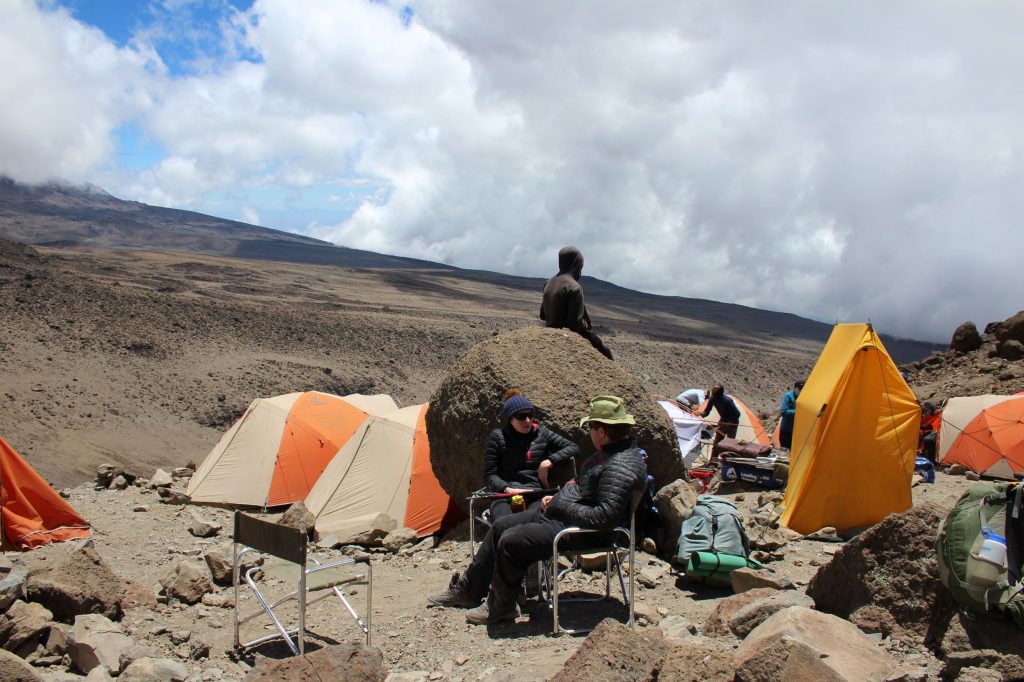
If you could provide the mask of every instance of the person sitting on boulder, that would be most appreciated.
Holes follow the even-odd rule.
[[[599,396],[591,400],[589,415],[580,420],[581,426],[587,425],[596,451],[583,465],[576,479],[565,485],[558,494],[543,497],[540,507],[500,518],[487,533],[465,573],[455,575],[446,591],[428,596],[428,603],[442,606],[467,608],[466,619],[470,624],[483,624],[515,619],[519,615],[518,600],[520,587],[528,567],[538,561],[550,558],[555,534],[570,526],[599,530],[610,530],[629,521],[634,490],[640,490],[646,483],[646,455],[637,446],[631,434],[634,417],[627,413],[623,400],[615,396]]]
[[[547,327],[558,328],[567,328],[586,338],[593,347],[609,359],[613,359],[611,351],[593,331],[591,321],[584,302],[583,290],[579,282],[584,262],[583,254],[575,247],[565,246],[558,252],[559,266],[558,273],[547,281],[544,288],[539,318],[545,322]]]
[[[503,403],[504,426],[491,432],[486,443],[484,457],[484,473],[488,488],[492,493],[523,494],[549,487],[548,475],[553,465],[559,464],[579,454],[579,448],[569,440],[533,420],[535,412],[533,404],[515,387],[505,392]],[[494,499],[490,508],[492,519],[495,520],[512,513],[509,497]],[[526,499],[528,510],[540,506],[541,496]]]
[[[713,408],[718,411],[719,421],[716,428],[712,453],[712,462],[717,462],[717,446],[725,438],[735,439],[737,433],[740,416],[740,411],[731,397],[724,392],[724,387],[720,384],[716,383],[708,393],[708,402],[700,416],[707,417]]]

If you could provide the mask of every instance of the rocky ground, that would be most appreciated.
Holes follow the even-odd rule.
[[[242,679],[265,656],[280,658],[285,652],[276,644],[238,661],[232,654],[232,589],[211,583],[215,574],[204,560],[206,555],[229,557],[230,511],[167,503],[143,478],[122,490],[101,489],[90,483],[65,491],[74,507],[93,523],[95,551],[112,572],[128,584],[120,627],[139,649],[125,655],[128,661],[142,653],[178,662],[194,680]],[[427,607],[424,594],[445,588],[451,573],[468,563],[470,548],[462,527],[437,543],[430,539],[393,552],[381,548],[371,549],[374,573],[372,639],[383,655],[383,665],[397,679],[470,680],[541,680],[554,676],[586,640],[580,637],[551,637],[551,615],[544,603],[529,602],[517,622],[487,627],[466,625],[462,610]],[[694,633],[715,639],[731,651],[740,645],[739,637],[708,620],[733,591],[689,582],[658,557],[641,551],[638,555],[637,613],[639,632]],[[821,567],[829,564],[845,544],[784,535],[757,522],[779,499],[778,493],[735,489],[719,491],[742,511],[758,554],[779,580],[787,577],[802,594]],[[330,601],[310,607],[308,623],[315,634],[313,647],[339,642],[360,643],[363,636],[337,602]],[[920,641],[888,634],[875,637],[902,666],[936,677],[942,664]],[[940,474],[935,484],[914,487],[914,503],[948,510],[970,482],[962,477]],[[568,626],[593,626],[606,617],[625,619],[625,609],[618,600],[569,609]],[[41,646],[29,655],[44,680],[65,680],[78,673],[62,656]],[[24,555],[7,554],[7,559],[36,570],[60,563],[80,542],[42,548]],[[601,593],[605,585],[602,571],[578,575],[568,584],[571,590]],[[182,563],[195,567],[200,578],[169,593],[161,584],[171,580]],[[194,536],[195,515],[222,529],[210,538]],[[364,613],[365,586],[353,587],[352,602]],[[243,629],[243,636],[257,637],[268,629],[252,623]],[[318,551],[321,559],[345,556],[345,549]],[[282,594],[282,584],[268,577],[272,594]],[[244,610],[256,608],[253,598],[245,596]],[[172,489],[183,490],[187,479],[178,479]],[[85,585],[90,580],[76,576]]]

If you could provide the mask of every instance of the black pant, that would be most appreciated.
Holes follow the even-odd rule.
[[[464,573],[469,592],[473,597],[482,599],[486,596],[495,572],[508,586],[518,586],[522,581],[530,564],[551,557],[553,539],[558,532],[567,526],[562,522],[548,517],[541,509],[535,508],[520,513],[510,514],[496,520],[483,539],[470,565]]]
[[[511,507],[510,498],[499,498],[492,502],[490,509],[492,519],[492,523],[499,519],[514,513]],[[541,502],[541,498],[535,496],[531,499],[527,498],[526,510],[531,510],[540,507]]]
[[[780,430],[780,446],[788,449],[792,447],[792,440],[793,432]]]

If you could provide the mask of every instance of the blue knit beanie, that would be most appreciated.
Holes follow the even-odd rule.
[[[518,394],[510,397],[505,401],[503,410],[506,420],[510,419],[514,414],[525,411],[533,411],[534,407],[532,403],[523,396]]]

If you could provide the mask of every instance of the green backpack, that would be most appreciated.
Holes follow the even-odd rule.
[[[1024,485],[986,482],[975,485],[962,495],[952,510],[939,526],[936,547],[940,580],[950,591],[958,604],[975,612],[1001,615],[1011,618],[1018,627],[1024,628],[1024,582],[1021,578],[1022,560],[1019,540],[1024,534]],[[1008,538],[1011,549],[1007,553]]]

